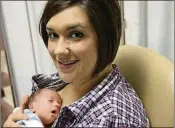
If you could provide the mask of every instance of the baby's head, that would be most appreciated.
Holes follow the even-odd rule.
[[[42,122],[44,126],[48,126],[52,124],[54,122],[58,115],[60,111],[62,103],[62,100],[59,94],[55,91],[50,89],[44,88],[45,89],[40,89],[36,91],[30,95],[29,102],[28,106],[30,110],[38,116]]]

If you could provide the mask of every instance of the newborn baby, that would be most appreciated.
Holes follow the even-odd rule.
[[[31,94],[29,98],[28,107],[30,109],[25,109],[24,112],[26,114],[30,117],[29,118],[28,120],[21,120],[17,122],[20,126],[29,127],[48,127],[52,126],[52,125],[57,118],[59,113],[60,113],[61,106],[62,104],[62,100],[59,94],[55,91],[50,89],[44,88],[45,89],[40,89]]]

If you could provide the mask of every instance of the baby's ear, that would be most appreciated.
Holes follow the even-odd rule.
[[[34,114],[36,110],[35,111],[34,103],[32,102],[30,102],[29,104],[29,108]]]

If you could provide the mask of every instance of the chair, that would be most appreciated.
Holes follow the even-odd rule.
[[[174,64],[164,57],[153,51],[149,49],[139,46],[125,45],[119,47],[119,50],[115,59],[113,63],[117,64],[122,75],[126,78],[136,91],[143,103],[149,118],[151,127],[174,127]]]

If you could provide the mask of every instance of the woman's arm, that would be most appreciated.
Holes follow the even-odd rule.
[[[11,114],[10,114],[8,118],[4,124],[3,128],[4,127],[21,127],[19,125],[14,122],[16,122],[20,120],[28,119],[28,116],[23,113],[25,112],[23,112],[26,107],[26,105],[28,101],[29,96],[27,95],[25,96],[24,96],[20,105],[20,109],[17,111]]]

